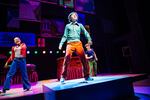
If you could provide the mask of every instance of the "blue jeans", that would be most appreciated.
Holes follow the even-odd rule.
[[[20,68],[21,74],[22,75],[23,89],[29,89],[31,86],[29,82],[27,73],[26,64],[26,58],[14,58],[14,59],[6,76],[6,80],[5,80],[3,89],[9,90],[10,89],[10,85],[12,77],[13,77],[16,72],[17,69]]]

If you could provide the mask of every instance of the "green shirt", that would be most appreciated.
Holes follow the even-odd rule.
[[[91,38],[89,34],[81,23],[76,23],[78,22],[72,23],[72,22],[68,24],[65,26],[64,34],[59,44],[59,46],[61,46],[62,48],[62,46],[67,39],[67,43],[76,41],[80,41],[80,33],[82,32],[85,36],[89,43],[91,40]]]

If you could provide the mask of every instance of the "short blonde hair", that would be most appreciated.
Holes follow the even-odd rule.
[[[18,39],[21,40],[19,37],[15,37],[14,40]]]
[[[90,44],[88,43],[84,45],[86,46],[84,47],[90,46]]]
[[[76,14],[77,16],[78,18],[78,16],[77,12],[71,12],[68,16],[68,21],[71,22],[72,22],[71,17],[72,14]],[[77,18],[77,20],[78,20],[78,19]]]

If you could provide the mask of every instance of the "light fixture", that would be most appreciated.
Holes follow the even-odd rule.
[[[27,54],[30,54],[30,51],[27,51]]]
[[[48,52],[51,54],[52,54],[52,51]]]
[[[46,51],[43,51],[43,54],[46,54]]]
[[[35,54],[39,53],[37,52],[39,51],[34,51]]]
[[[63,50],[63,53],[65,53],[65,50]]]

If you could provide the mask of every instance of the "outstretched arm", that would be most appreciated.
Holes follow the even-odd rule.
[[[10,63],[14,58],[13,54],[14,56],[13,46],[11,52],[12,50],[12,52],[10,56],[6,62],[4,66],[6,69],[8,67],[8,63]]]
[[[82,30],[82,31],[87,39],[88,40],[88,44],[92,45],[92,40],[89,34],[82,24],[80,24],[80,26]]]
[[[67,32],[67,25],[65,28],[63,37],[62,37],[60,42],[59,45],[59,50],[61,50],[64,43],[67,39],[68,30]]]
[[[8,64],[11,60],[12,62],[12,54],[6,62],[4,66],[6,69],[8,66]]]

